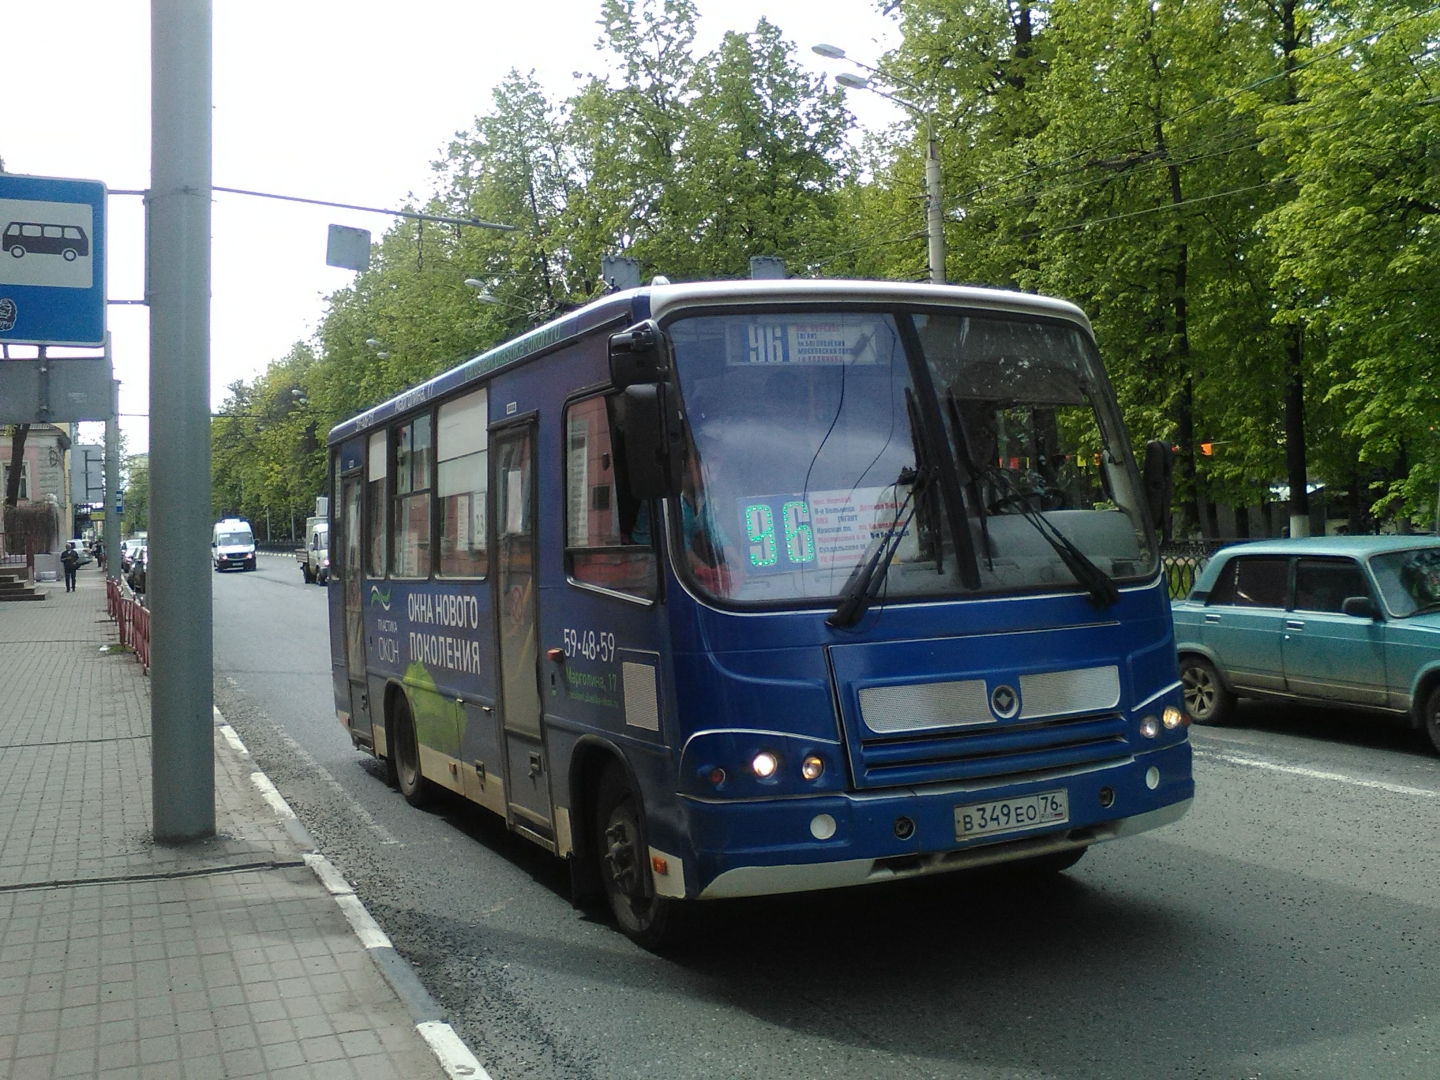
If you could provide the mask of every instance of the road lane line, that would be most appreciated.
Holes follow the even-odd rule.
[[[1223,761],[1227,763],[1309,778],[1330,781],[1358,787],[1377,789],[1397,794],[1419,796],[1429,798],[1440,797],[1440,791],[1413,787],[1381,781],[1360,779],[1345,774],[1297,766],[1283,765],[1278,763],[1193,747],[1192,751],[1195,756]]]

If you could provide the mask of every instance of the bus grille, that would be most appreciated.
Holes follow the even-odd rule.
[[[860,788],[894,787],[969,780],[993,781],[1038,771],[1091,765],[1128,757],[1127,722],[1118,713],[1044,721],[1011,723],[921,736],[861,739],[854,755],[856,781]]]

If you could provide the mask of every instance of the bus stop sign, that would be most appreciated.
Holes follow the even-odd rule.
[[[106,304],[106,188],[101,182],[0,174],[0,342],[52,345],[99,346],[104,344]]]

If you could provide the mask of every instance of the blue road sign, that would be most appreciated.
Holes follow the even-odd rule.
[[[103,345],[106,319],[106,188],[102,182],[0,174],[0,342],[94,346]]]

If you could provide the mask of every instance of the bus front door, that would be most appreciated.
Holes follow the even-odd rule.
[[[368,741],[372,736],[372,724],[368,704],[366,681],[367,659],[363,610],[363,568],[361,564],[361,497],[363,489],[363,476],[355,475],[343,478],[341,498],[342,504],[343,550],[342,583],[344,614],[343,622],[351,707],[351,727]]]
[[[551,844],[553,840],[549,778],[541,721],[542,705],[539,689],[538,566],[538,527],[536,509],[535,430],[533,424],[525,423],[494,432],[490,459],[494,464],[497,554],[494,602],[498,632],[496,636],[500,697],[505,744],[506,792],[511,825]]]

